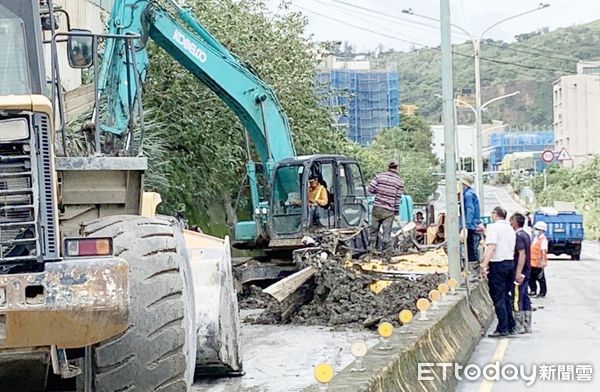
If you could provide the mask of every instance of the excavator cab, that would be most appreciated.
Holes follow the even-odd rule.
[[[309,233],[320,230],[353,228],[362,226],[368,220],[368,202],[361,169],[356,161],[342,156],[332,155],[312,155],[282,160],[275,165],[272,176],[272,193],[269,207],[270,213],[268,218],[269,238],[269,249],[296,248],[303,246],[302,238]],[[309,202],[310,181],[312,177],[320,187],[320,192],[327,192],[327,205],[321,206]]]
[[[258,263],[254,262],[247,262],[236,265],[235,276],[238,283],[242,285],[272,282],[283,278],[298,270],[292,255],[293,251],[307,246],[306,237],[318,236],[329,231],[347,231],[353,234],[349,240],[343,240],[347,247],[363,251],[368,244],[368,234],[366,229],[369,217],[369,201],[361,169],[357,161],[343,156],[335,155],[312,155],[283,159],[274,165],[271,176],[271,193],[268,203],[262,203],[255,213],[255,221],[239,222],[236,228],[236,241],[233,245],[239,248],[263,248],[267,257],[257,259]],[[310,179],[322,187],[320,192],[327,192],[328,203],[322,207],[309,203]],[[265,234],[261,241],[257,241],[256,232]]]

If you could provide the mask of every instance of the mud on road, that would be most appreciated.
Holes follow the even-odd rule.
[[[427,296],[429,292],[446,279],[444,274],[428,274],[414,280],[406,278],[396,278],[393,283],[376,294],[368,287],[377,279],[372,276],[343,267],[338,259],[330,262],[322,264],[314,278],[311,289],[311,294],[307,302],[299,307],[288,320],[282,320],[280,303],[256,287],[252,287],[240,297],[240,303],[242,308],[266,308],[260,315],[247,318],[246,322],[262,324],[280,324],[285,323],[303,325],[318,325],[336,327],[365,328],[373,328],[383,321],[388,321],[398,325],[398,313],[405,308],[416,312],[416,300]]]

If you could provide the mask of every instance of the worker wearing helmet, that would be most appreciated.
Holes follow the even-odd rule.
[[[534,231],[531,249],[531,276],[529,281],[530,295],[536,295],[539,297],[545,297],[547,290],[544,269],[547,264],[548,241],[545,233],[547,230],[547,222],[539,221],[534,224]],[[537,284],[539,282],[540,290],[538,294],[537,288]]]

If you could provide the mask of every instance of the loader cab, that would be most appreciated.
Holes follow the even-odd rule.
[[[302,246],[302,237],[308,233],[325,229],[341,229],[361,226],[368,218],[367,196],[361,169],[356,161],[345,157],[333,155],[304,156],[283,160],[277,163],[272,174],[272,190],[269,208],[268,227],[270,248]],[[318,193],[326,192],[328,203],[324,206],[317,206],[309,202],[311,187]],[[311,186],[309,178],[316,178]]]

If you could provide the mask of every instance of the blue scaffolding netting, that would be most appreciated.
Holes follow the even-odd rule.
[[[381,129],[399,126],[399,100],[398,73],[393,71],[333,70],[319,73],[316,78],[317,85],[324,96],[323,104],[333,108],[338,108],[341,113],[337,120],[339,124],[346,127],[348,136],[351,140],[363,145],[370,143]]]
[[[490,135],[490,145],[491,149],[489,163],[493,167],[497,167],[506,155],[516,152],[525,152],[542,151],[548,148],[552,148],[554,144],[554,133],[551,131],[539,131],[537,132],[510,132]]]

